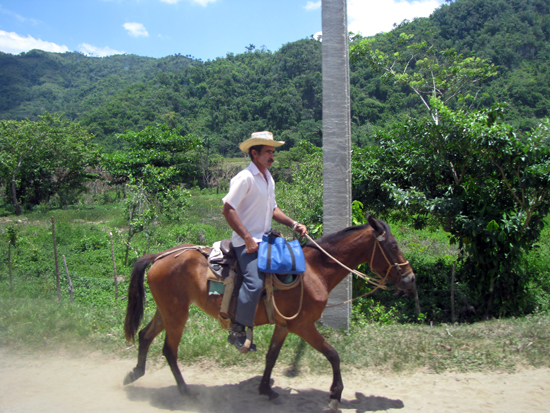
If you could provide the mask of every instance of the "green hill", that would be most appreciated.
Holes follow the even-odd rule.
[[[112,98],[105,104],[82,116],[82,122],[101,140],[107,140],[115,133],[128,129],[139,130],[149,124],[157,122],[166,123],[171,126],[182,126],[184,133],[194,133],[211,138],[218,152],[225,155],[235,152],[235,143],[252,130],[268,129],[292,142],[304,136],[320,145],[321,111],[321,43],[315,40],[305,39],[284,46],[275,53],[260,50],[221,58],[198,65],[190,66],[177,73],[163,73],[147,83],[134,85]],[[315,134],[320,138],[315,141]]]
[[[285,45],[275,52],[256,49],[206,62],[197,61],[179,55],[156,59],[128,55],[94,58],[75,53],[56,54],[34,51],[16,56],[0,53],[0,118],[11,119],[34,118],[45,111],[60,112],[88,127],[105,147],[117,147],[115,135],[130,130],[140,130],[153,123],[165,123],[171,126],[182,126],[184,133],[192,132],[210,138],[215,150],[224,155],[235,153],[235,144],[253,130],[268,129],[289,142],[288,148],[301,138],[320,145],[322,136],[321,42],[313,39],[303,39]],[[375,36],[375,47],[391,53],[392,38],[404,32],[415,35],[415,40],[426,40],[440,50],[453,47],[465,57],[474,56],[488,59],[499,66],[497,78],[485,83],[475,103],[479,107],[501,102],[508,102],[507,120],[520,132],[528,130],[549,114],[550,54],[550,0],[458,0],[441,6],[430,17],[401,22],[392,32]],[[426,116],[426,111],[410,88],[381,83],[380,77],[364,64],[359,63],[351,67],[352,133],[355,143],[368,142],[373,131],[406,116]]]
[[[191,64],[198,63],[189,58],[178,55],[157,59],[132,55],[116,55],[102,58],[86,56],[77,52],[63,53],[50,53],[37,50],[33,50],[16,56],[0,52],[0,119],[35,119],[45,111],[54,112],[63,112],[72,120],[78,120],[81,115],[102,105],[111,97],[133,84],[146,82],[161,73],[178,71]]]

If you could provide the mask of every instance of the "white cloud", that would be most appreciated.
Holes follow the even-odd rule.
[[[309,11],[312,10],[316,10],[322,7],[322,1],[320,0],[317,1],[308,1],[304,8]]]
[[[123,26],[128,32],[131,36],[136,37],[147,37],[150,35],[149,34],[143,25],[144,24],[133,22],[127,22],[129,23],[124,23]]]
[[[81,43],[78,47],[81,52],[88,56],[104,57],[107,56],[119,54],[125,54],[125,52],[116,50],[111,48],[107,47],[100,48],[86,43]]]
[[[217,1],[218,0],[187,0],[193,3],[196,3],[202,6],[206,6],[210,3],[213,3]],[[182,0],[161,0],[159,1],[164,2],[170,4],[177,4],[177,3]]]
[[[61,53],[69,51],[68,47],[64,45],[59,45],[52,42],[44,41],[40,39],[36,39],[29,35],[25,37],[13,32],[7,32],[0,29],[0,51],[7,53],[16,54],[34,49],[39,49],[44,51]]]
[[[356,34],[360,33],[364,36],[371,36],[381,32],[388,32],[392,30],[394,23],[400,24],[404,19],[411,20],[417,17],[427,17],[437,8],[444,3],[444,0],[414,0],[410,1],[404,0],[348,0],[347,6],[348,16],[348,29]]]

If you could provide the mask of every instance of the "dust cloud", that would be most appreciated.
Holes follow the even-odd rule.
[[[181,397],[169,368],[163,363],[150,363],[144,377],[126,387],[122,385],[123,377],[135,366],[135,358],[122,359],[96,354],[76,357],[65,354],[22,354],[0,347],[0,413],[45,412],[67,413],[78,412],[158,412],[165,411],[222,413],[291,412],[328,412],[328,391],[332,380],[327,367],[327,374],[305,374],[294,377],[285,377],[283,365],[274,372],[274,388],[280,395],[279,404],[270,403],[266,397],[257,394],[263,366],[248,366],[244,357],[242,366],[226,369],[201,365],[180,366],[193,397]],[[342,372],[345,387],[340,412],[392,411],[401,412],[421,411],[426,412],[515,412],[520,411],[547,412],[550,404],[550,369],[521,370],[515,374],[492,373],[455,373],[433,374],[419,372],[398,374],[352,370]]]

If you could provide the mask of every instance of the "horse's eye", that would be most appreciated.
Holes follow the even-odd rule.
[[[398,244],[396,243],[392,243],[391,245],[391,249],[394,250],[398,250]]]

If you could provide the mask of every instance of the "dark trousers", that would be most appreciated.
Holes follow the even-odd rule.
[[[236,322],[245,326],[253,326],[256,309],[263,288],[264,278],[264,274],[258,271],[257,261],[258,257],[258,252],[250,254],[246,252],[246,246],[235,247],[239,264],[243,275],[243,282],[239,291],[236,315]]]

